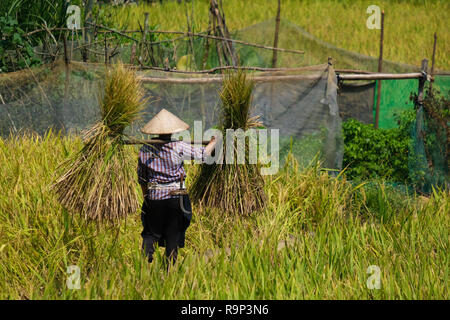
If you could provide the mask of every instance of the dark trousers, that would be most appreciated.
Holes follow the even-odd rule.
[[[143,238],[143,242],[142,247],[149,262],[152,262],[155,249],[156,242],[161,246],[165,246],[166,257],[174,263],[177,259],[178,247],[183,247],[185,232],[190,222],[186,220],[186,216],[181,207],[179,197],[162,200],[150,200],[146,199],[143,204],[141,218],[143,225],[143,230],[141,234]],[[189,198],[185,195],[184,201],[186,209],[191,210]]]

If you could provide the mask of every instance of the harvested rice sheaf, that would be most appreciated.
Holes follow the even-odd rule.
[[[190,192],[192,199],[208,207],[221,209],[224,213],[248,215],[265,207],[266,197],[264,190],[264,181],[261,175],[259,164],[249,164],[249,143],[256,143],[246,138],[245,155],[245,164],[237,164],[237,156],[234,157],[233,163],[224,163],[203,164],[194,177]],[[240,129],[244,131],[261,126],[258,118],[250,116],[254,83],[243,70],[225,74],[222,89],[220,93],[221,105],[221,115],[219,127],[224,138],[228,129]],[[226,154],[227,143],[223,144],[223,154]],[[236,140],[233,145],[236,151]]]
[[[99,92],[99,103],[101,110],[101,120],[83,134],[84,146],[80,151],[60,165],[58,173],[60,174],[52,188],[54,189],[60,202],[69,212],[82,214],[87,220],[117,223],[128,214],[136,212],[138,205],[138,199],[135,187],[135,178],[130,167],[135,165],[135,160],[130,152],[127,152],[123,143],[123,133],[126,127],[139,118],[140,114],[145,103],[144,92],[134,73],[119,63],[106,72],[104,85]]]

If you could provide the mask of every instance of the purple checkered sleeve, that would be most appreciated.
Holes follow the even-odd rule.
[[[182,176],[186,175],[183,164],[183,160],[199,160],[204,161],[205,147],[198,147],[179,141],[158,145],[145,145],[140,148],[137,171],[139,184],[146,186],[149,183],[154,183],[163,184],[180,181]],[[147,190],[149,199],[156,200],[161,200],[171,198],[170,189],[161,189],[151,190]]]

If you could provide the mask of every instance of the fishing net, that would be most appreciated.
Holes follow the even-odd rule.
[[[340,169],[342,164],[342,151],[341,122],[337,100],[336,76],[332,68],[327,65],[319,65],[288,72],[256,72],[250,73],[256,83],[253,95],[253,115],[259,115],[264,127],[268,129],[279,129],[279,142],[280,160],[291,150],[297,155],[302,164],[308,164],[317,154],[327,168]],[[1,107],[0,132],[4,136],[26,130],[32,130],[41,134],[50,128],[77,133],[99,120],[100,116],[97,98],[98,86],[104,71],[104,66],[72,62],[69,69],[60,63],[31,71],[2,75],[0,79],[4,103]],[[180,74],[149,70],[138,73],[143,78],[146,95],[152,98],[144,110],[143,119],[132,124],[126,131],[129,136],[140,135],[139,128],[163,108],[174,113],[193,127],[195,121],[201,122],[204,131],[217,125],[219,112],[219,92],[222,80],[220,75],[190,74]],[[269,144],[271,143],[269,130]]]
[[[316,38],[300,27],[287,21],[281,21],[279,47],[305,51],[304,55],[288,52],[279,52],[277,67],[298,68],[291,71],[263,72],[250,72],[257,79],[253,97],[253,113],[260,116],[265,127],[269,129],[279,129],[280,161],[291,150],[304,166],[318,154],[326,168],[340,169],[342,165],[343,149],[341,122],[351,118],[367,123],[373,123],[376,97],[376,82],[344,81],[337,92],[335,71],[326,63],[331,56],[334,68],[377,71],[378,59],[344,50]],[[99,80],[103,78],[104,68],[103,42],[91,50],[90,59],[101,63],[82,63],[82,44],[70,38],[67,45],[72,60],[68,70],[62,62],[18,72],[0,75],[0,135],[5,136],[25,130],[32,130],[41,134],[52,128],[77,133],[91,125],[100,118],[97,97]],[[126,133],[130,135],[139,135],[139,128],[162,108],[173,112],[191,125],[200,120],[204,130],[217,125],[219,106],[218,92],[221,85],[220,74],[185,74],[148,70],[138,73],[147,79],[144,84],[147,96],[151,96],[142,121],[129,127]],[[160,68],[175,68],[181,70],[216,68],[221,65],[216,42],[205,38],[178,37],[150,47],[152,64]],[[413,110],[414,106],[409,99],[410,93],[417,91],[417,80],[385,80],[382,85],[380,111],[380,128],[391,128],[397,126],[395,116],[405,110]],[[271,66],[273,51],[233,42],[233,47],[242,66],[266,68]],[[242,41],[271,46],[274,22],[270,20],[232,33],[231,37]],[[120,60],[127,62],[138,59],[142,52],[138,45],[124,44],[117,47],[110,43],[107,52],[114,55],[110,62]],[[420,67],[384,61],[382,69],[386,72],[407,72],[418,71]],[[446,93],[450,85],[448,76],[437,76],[434,84]],[[410,176],[421,170],[417,163],[427,164],[420,156],[410,163]],[[418,145],[410,154],[420,153]],[[412,131],[412,140],[417,140]]]

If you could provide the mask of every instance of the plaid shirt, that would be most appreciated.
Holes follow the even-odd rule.
[[[175,141],[163,144],[155,145],[143,145],[140,150],[139,155],[137,171],[139,184],[147,188],[149,183],[165,184],[175,182],[180,182],[181,177],[186,175],[183,163],[184,160],[200,160],[204,161],[205,147],[196,147],[181,141]],[[173,189],[148,189],[148,196],[150,200],[161,200],[176,197],[169,194]]]

